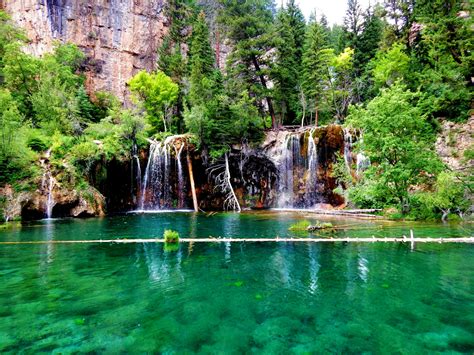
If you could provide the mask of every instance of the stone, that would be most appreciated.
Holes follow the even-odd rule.
[[[155,70],[157,50],[168,29],[164,12],[165,0],[110,0],[66,0],[62,1],[16,0],[0,1],[0,8],[8,12],[16,23],[25,30],[31,42],[25,50],[34,55],[40,56],[52,50],[55,41],[75,43],[87,55],[86,68],[86,85],[89,92],[110,91],[120,99],[128,101],[127,81],[140,69]]]

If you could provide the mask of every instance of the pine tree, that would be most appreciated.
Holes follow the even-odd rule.
[[[374,10],[368,9],[364,15],[363,30],[357,42],[354,55],[354,74],[356,83],[355,88],[357,101],[364,101],[373,96],[371,92],[371,85],[368,64],[375,57],[383,35],[384,23]]]
[[[310,112],[315,112],[315,124],[318,125],[318,119],[322,98],[322,94],[324,87],[324,83],[327,77],[328,62],[324,50],[328,47],[324,29],[322,25],[315,21],[309,25],[305,42],[305,49],[303,57],[303,86],[304,94],[306,98],[306,102],[310,103]]]
[[[276,110],[279,110],[282,122],[295,123],[300,109],[298,93],[300,91],[303,48],[305,29],[305,21],[300,9],[295,4],[294,0],[290,0],[285,8],[280,9],[277,16],[276,23],[276,30],[277,38],[275,43],[276,51],[276,62],[272,71],[272,77],[276,85],[275,92]]]
[[[362,22],[363,24],[362,11],[358,0],[348,0],[347,6],[348,6],[344,20],[344,24],[350,46],[353,48],[355,47],[359,36],[362,30]]]
[[[415,0],[385,0],[384,3],[385,11],[385,15],[387,19],[387,22],[391,24],[389,28],[390,30],[387,34],[388,36],[393,35],[395,40],[399,40],[406,36],[409,29],[411,25],[412,19],[412,15],[415,3]],[[394,43],[388,43],[389,46]]]
[[[221,0],[223,7],[220,18],[220,22],[225,29],[227,37],[232,43],[233,48],[228,58],[228,66],[227,70],[229,77],[235,79],[235,82],[245,82],[244,90],[256,97],[256,101],[260,103],[265,100],[268,111],[271,117],[273,127],[276,127],[276,118],[273,106],[272,97],[272,91],[268,84],[268,76],[271,63],[271,58],[268,53],[272,48],[272,30],[274,9],[273,0],[247,1]],[[263,111],[263,105],[259,108]]]
[[[217,83],[216,80],[219,76],[219,72],[215,67],[215,59],[213,51],[211,47],[209,29],[205,20],[205,14],[201,12],[193,25],[193,31],[190,43],[189,52],[189,61],[190,83],[189,98],[190,104],[194,106],[199,105],[209,106],[214,97]]]

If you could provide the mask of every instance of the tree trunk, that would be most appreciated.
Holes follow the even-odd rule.
[[[266,81],[264,76],[261,72],[260,66],[255,56],[252,56],[252,61],[254,65],[255,69],[258,74],[261,83],[264,88],[267,89],[267,86]],[[276,119],[271,98],[268,96],[266,96],[266,100],[267,102],[268,108],[272,121],[272,128],[276,128]]]
[[[189,150],[187,150],[187,160],[189,175],[191,188],[192,194],[194,211],[197,212],[198,212],[198,202],[196,194],[194,178],[193,173],[192,163],[191,158],[189,152]]]

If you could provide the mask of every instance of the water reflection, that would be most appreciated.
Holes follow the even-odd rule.
[[[42,277],[46,276],[48,272],[49,266],[53,263],[55,255],[55,244],[51,242],[54,242],[55,226],[53,219],[45,219],[44,222],[44,241],[49,242],[41,245],[40,250],[39,273]]]
[[[320,246],[319,244],[309,243],[307,245],[308,255],[309,267],[310,281],[308,289],[309,293],[316,294],[319,286],[318,283],[319,278],[318,275],[321,266],[319,262]]]
[[[167,262],[162,260],[162,249],[157,244],[153,243],[143,243],[143,250],[148,271],[149,279],[153,282],[157,283],[161,281],[166,282],[169,278],[169,266]]]
[[[359,275],[360,279],[364,281],[364,283],[367,283],[369,271],[369,266],[368,268],[369,263],[367,259],[363,256],[364,252],[362,248],[358,245],[358,267]]]

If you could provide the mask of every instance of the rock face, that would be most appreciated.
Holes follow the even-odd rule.
[[[83,193],[73,190],[55,188],[54,193],[54,205],[52,209],[52,217],[81,217],[104,216],[104,197],[98,192],[94,190]],[[45,218],[47,214],[47,201],[48,197],[39,189],[35,191],[15,193],[11,186],[8,185],[0,189],[0,195],[5,197],[3,215],[5,220],[12,220],[21,217],[22,220],[33,220]]]
[[[51,50],[55,41],[75,43],[83,50],[87,57],[86,73],[88,90],[93,91],[103,90],[111,92],[123,100],[127,95],[126,82],[138,71],[142,69],[153,70],[155,65],[157,49],[168,27],[163,12],[166,0],[0,0],[0,8],[6,10],[17,24],[25,30],[31,42],[26,51],[39,56]]]
[[[223,158],[212,162],[202,158],[206,155],[191,149],[193,172],[199,208],[206,211],[226,209],[230,191],[228,184],[221,184],[227,179],[230,183],[241,208],[261,209],[274,207],[283,208],[331,208],[342,206],[345,202],[343,197],[334,192],[337,181],[333,174],[333,168],[338,158],[344,155],[344,132],[340,126],[332,125],[324,127],[286,128],[266,132],[266,137],[260,145],[252,146],[245,144],[233,145],[227,155],[227,164]],[[186,165],[186,153],[178,154],[179,148],[154,142],[147,157],[143,154],[141,182],[134,185],[140,187],[134,191],[138,195],[134,200],[143,202],[137,205],[137,209],[152,210],[175,208],[190,208],[192,204],[188,178],[189,172]],[[185,195],[180,203],[180,195],[183,191]],[[127,174],[133,180],[136,175]],[[178,158],[181,157],[181,165]]]
[[[469,169],[474,167],[474,160],[467,160],[464,153],[469,149],[474,149],[474,116],[471,116],[467,122],[463,124],[446,121],[442,123],[442,128],[441,132],[438,136],[436,143],[436,149],[443,162],[447,164],[452,169],[456,171]]]

